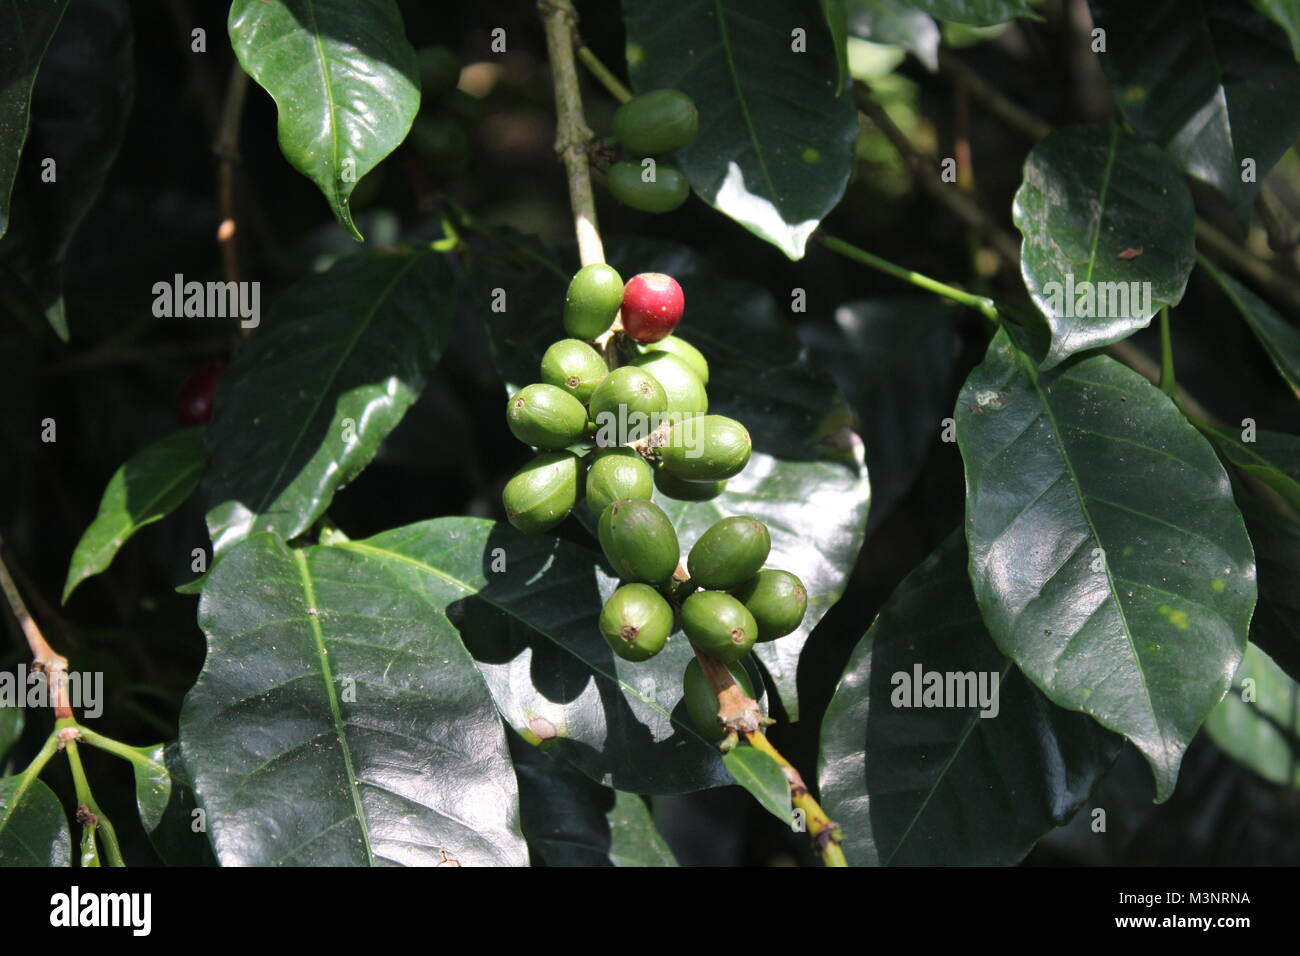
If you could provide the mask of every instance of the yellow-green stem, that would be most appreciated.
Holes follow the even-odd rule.
[[[845,257],[878,270],[915,286],[963,305],[976,309],[992,321],[998,321],[998,309],[992,299],[972,294],[886,260],[836,237],[822,233],[815,236],[825,247]]]

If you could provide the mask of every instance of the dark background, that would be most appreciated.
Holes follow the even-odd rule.
[[[189,549],[208,543],[198,500],[138,535],[105,573],[84,583],[65,608],[57,604],[69,558],[114,469],[132,453],[174,430],[176,392],[199,363],[226,355],[233,343],[229,322],[152,317],[152,284],[178,273],[199,281],[219,278],[214,127],[231,63],[223,3],[138,0],[133,4],[136,96],[121,152],[69,255],[65,280],[71,344],[7,319],[0,326],[0,524],[11,565],[50,641],[81,670],[104,670],[109,697],[98,730],[135,743],[174,739],[180,703],[202,664],[205,643],[194,621],[196,599],[172,591],[190,578]],[[357,222],[368,238],[430,236],[438,201],[448,194],[486,223],[505,223],[557,243],[571,238],[565,181],[551,147],[554,131],[544,41],[533,3],[404,3],[402,7],[412,43],[449,45],[471,66],[461,83],[485,99],[486,115],[474,130],[471,171],[449,182],[433,182],[406,145],[381,165]],[[501,417],[502,388],[468,313],[435,381],[368,469],[331,507],[331,516],[353,538],[440,514],[499,515],[499,489],[522,458]],[[1191,749],[1176,796],[1152,808],[1148,771],[1127,753],[1106,783],[1111,832],[1099,839],[1075,823],[1034,850],[1026,864],[1125,862],[1147,864],[1300,863],[1300,794],[1271,786],[1234,764],[1204,738]],[[811,781],[815,776],[818,721],[850,652],[893,587],[962,520],[963,482],[957,446],[941,443],[936,419],[923,459],[903,464],[867,444],[873,484],[909,489],[886,511],[875,507],[869,536],[844,597],[813,633],[800,670],[805,721],[773,729],[774,741]],[[848,302],[910,293],[896,282],[811,246],[798,264],[695,199],[673,214],[656,218],[616,206],[602,190],[597,200],[604,233],[661,237],[694,245],[723,275],[762,284],[784,303],[795,286],[808,290],[808,312],[789,316],[810,343],[832,327],[834,309]],[[242,129],[243,185],[239,194],[242,278],[262,280],[262,309],[321,257],[357,249],[335,222],[317,188],[288,165],[276,145],[274,104],[250,84]],[[1017,262],[982,277],[972,270],[971,235],[962,223],[889,165],[867,161],[825,226],[847,240],[937,278],[1013,296],[1020,289]],[[1178,379],[1224,421],[1255,417],[1260,428],[1298,432],[1294,401],[1222,296],[1197,273],[1175,318]],[[1062,52],[1078,43],[1077,5],[1050,2],[1045,23],[1016,22],[999,39],[960,51],[962,59],[1014,100],[1054,124],[1107,119],[1110,97],[1098,69]],[[736,787],[654,802],[663,832],[683,864],[785,864],[811,861],[803,837],[790,834]],[[898,70],[918,87],[916,103],[937,156],[952,155],[959,140],[969,141],[980,202],[1006,230],[1028,140],[955,95],[952,81],[908,60]],[[101,801],[118,826],[128,861],[156,860],[136,821],[128,767],[92,750],[84,755]],[[937,403],[950,410],[965,372],[981,357],[989,333],[977,315],[952,311],[951,331],[926,344],[956,356]],[[621,75],[623,37],[616,3],[579,3],[583,37]],[[856,409],[864,435],[882,432],[896,404],[937,399],[901,394],[886,406],[862,401]],[[594,83],[585,84],[590,123],[605,134],[616,103]],[[10,670],[27,656],[22,637],[7,615],[0,664]],[[49,730],[41,714],[30,713],[19,766]],[[851,360],[832,367],[850,397],[865,394]],[[1232,235],[1238,228],[1209,195],[1201,212]],[[510,52],[490,54],[489,30],[505,27]],[[48,779],[70,801],[72,788],[60,761]],[[207,29],[208,53],[190,53],[190,29]],[[39,421],[57,420],[58,442],[41,443]],[[1134,341],[1158,357],[1150,329]],[[1220,374],[1224,361],[1246,370],[1246,376]]]

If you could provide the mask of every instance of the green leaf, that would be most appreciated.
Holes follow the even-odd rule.
[[[17,742],[21,735],[24,725],[24,709],[16,707],[2,707],[0,711],[0,776],[3,776],[5,756]]]
[[[1255,551],[1258,568],[1259,600],[1251,623],[1250,640],[1295,679],[1300,680],[1300,524],[1281,516],[1238,487],[1237,500]]]
[[[1270,431],[1251,429],[1252,440],[1248,442],[1242,439],[1242,429],[1230,428],[1206,423],[1199,426],[1229,462],[1242,471],[1256,478],[1276,491],[1294,507],[1300,509],[1300,440],[1294,436]]]
[[[634,88],[642,92],[670,86],[691,96],[700,112],[700,133],[674,156],[697,194],[750,231],[780,248],[790,259],[802,259],[808,237],[841,198],[851,173],[858,122],[850,93],[836,90],[837,44],[815,0],[623,0],[628,66]],[[793,51],[792,29],[806,30],[806,52]]]
[[[80,582],[105,570],[126,542],[142,528],[170,514],[188,498],[198,483],[206,464],[203,429],[194,428],[177,432],[137,453],[116,471],[105,489],[96,518],[83,534],[72,556],[62,595],[64,604]]]
[[[1035,8],[1035,0],[906,0],[910,4],[937,19],[976,26],[989,26],[1022,16],[1036,20],[1042,19]]]
[[[960,531],[953,534],[900,584],[853,652],[822,725],[819,776],[823,807],[843,827],[847,860],[854,865],[1007,865],[1017,863],[1044,834],[1068,820],[1118,754],[1121,740],[1088,718],[1056,707],[997,650],[981,621],[966,570],[966,551]],[[926,682],[915,680],[918,670],[975,692],[964,699],[933,700],[949,706],[911,706]],[[987,708],[978,699],[979,680],[992,692],[994,675],[999,682]]]
[[[723,762],[737,783],[752,795],[760,805],[788,827],[792,821],[792,805],[789,785],[781,766],[768,754],[748,746],[737,746],[723,756]]]
[[[741,513],[759,518],[769,525],[773,546],[767,566],[787,569],[801,577],[809,592],[809,611],[799,630],[778,640],[757,645],[755,652],[773,680],[789,719],[798,720],[797,663],[810,631],[842,595],[861,547],[872,494],[859,438],[848,427],[850,414],[832,377],[805,357],[798,339],[781,316],[771,295],[755,286],[718,278],[698,255],[684,246],[646,240],[614,239],[607,247],[610,262],[625,277],[652,270],[674,275],[683,286],[687,308],[679,333],[703,352],[710,363],[710,411],[739,419],[751,433],[755,450],[747,468],[713,501],[692,503],[656,496],[676,526],[684,552],[701,533],[722,517]],[[576,263],[549,258],[525,245],[541,264],[529,270],[484,272],[475,278],[483,296],[492,288],[505,289],[508,311],[489,316],[493,347],[499,370],[508,383],[535,382],[541,353],[561,332],[559,308]],[[588,509],[580,505],[577,517],[594,528]]]
[[[152,833],[159,825],[171,799],[172,783],[170,774],[166,765],[164,744],[129,748],[140,755],[141,759],[132,762],[135,783],[137,806],[141,821],[147,833]]]
[[[1040,375],[1001,331],[962,389],[956,411],[957,439],[965,463],[970,573],[983,618],[999,648],[1059,706],[1084,712],[1133,741],[1154,769],[1158,802],[1172,793],[1182,755],[1200,724],[1222,697],[1243,652],[1256,595],[1254,555],[1223,468],[1210,447],[1164,394],[1136,373],[1100,354]]]
[[[1121,114],[1135,130],[1166,149],[1181,169],[1218,189],[1228,199],[1242,221],[1248,220],[1259,185],[1300,131],[1300,70],[1284,37],[1267,19],[1238,0],[1200,0],[1193,4],[1169,0],[1141,5],[1124,0],[1089,0],[1096,26],[1105,31],[1106,53],[1098,56]],[[1254,175],[1244,182],[1242,162],[1252,160]]]
[[[1053,338],[1043,368],[1050,368],[1077,352],[1116,342],[1147,326],[1162,305],[1175,305],[1181,300],[1195,259],[1194,240],[1195,212],[1190,194],[1181,177],[1156,147],[1118,128],[1082,127],[1058,128],[1033,148],[1025,163],[1023,182],[1014,199],[1013,219],[1022,236],[1021,271],[1033,301],[1046,318]]]
[[[278,133],[281,150],[292,165],[321,189],[339,222],[357,241],[363,238],[353,222],[348,201],[358,182],[405,139],[420,105],[417,59],[406,35],[396,0],[233,0],[227,27],[240,66],[274,98],[278,113]]]
[[[458,635],[473,656],[504,719],[524,739],[568,760],[596,782],[630,792],[653,794],[686,792],[731,783],[716,747],[693,731],[682,700],[682,675],[693,654],[687,641],[675,637],[654,659],[633,664],[616,657],[602,637],[597,624],[600,608],[619,583],[592,551],[546,536],[524,536],[506,525],[475,518],[442,518],[398,528],[365,540],[332,546],[337,561],[347,560],[351,576],[370,582],[380,572],[388,586],[422,596],[427,617],[453,640]]]
[[[820,0],[822,13],[830,33],[836,59],[837,79],[835,90],[836,97],[842,93],[849,78],[849,69],[847,45],[848,37],[848,27],[845,0]]]
[[[1300,789],[1300,684],[1291,678],[1265,653],[1251,643],[1233,680],[1232,689],[1206,721],[1206,730],[1219,747],[1245,766],[1274,784]]]
[[[549,866],[677,867],[676,859],[659,834],[643,798],[599,785],[563,760],[551,757],[510,733],[509,742],[519,784],[522,828],[532,851]]]
[[[906,0],[848,0],[848,30],[854,35],[876,43],[895,45],[913,53],[931,73],[938,71],[938,51],[941,37],[939,27],[931,17]]]
[[[221,865],[434,865],[453,859],[464,865],[519,865],[526,859],[518,824],[517,790],[501,725],[485,685],[445,616],[386,563],[328,546],[292,551],[272,535],[258,534],[232,549],[213,569],[200,603],[199,622],[208,637],[208,660],[183,705],[180,725],[182,754],[206,817],[210,837]]]
[[[1300,62],[1300,0],[1252,0],[1256,8],[1282,28],[1289,38],[1294,58]]]
[[[1234,278],[1202,258],[1199,264],[1220,286],[1229,299],[1242,315],[1293,393],[1300,397],[1300,330],[1284,319],[1266,302]]]
[[[67,0],[31,0],[25,3],[14,5],[0,27],[0,238],[8,231],[10,195],[17,174],[21,152],[28,135],[32,91],[40,63],[67,5]]]
[[[215,422],[207,430],[212,463],[204,488],[209,504],[208,523],[217,555],[255,531],[273,531],[288,540],[302,533],[326,511],[335,493],[368,466],[382,440],[397,426],[439,361],[454,308],[453,279],[444,259],[430,250],[364,254],[341,260],[326,272],[300,281],[274,305],[261,328],[237,353],[218,391]]]
[[[77,228],[95,200],[118,153],[134,98],[134,59],[131,15],[123,0],[79,0],[69,6],[47,48],[31,95],[30,128],[17,172],[7,232],[0,246],[0,277],[11,285],[13,305],[30,317],[48,322],[61,339],[68,341],[69,333],[62,292],[63,264]],[[25,96],[20,89],[11,95]]]
[[[168,794],[165,801],[151,798],[155,792],[151,784],[148,789],[151,799],[148,812],[152,824],[146,823],[148,837],[159,856],[168,866],[211,866],[217,864],[205,830],[198,826],[199,819],[196,815],[197,802],[181,757],[180,744],[174,741],[160,748],[161,758],[154,748],[140,748],[152,761],[161,762],[166,773]],[[145,816],[145,805],[141,800],[141,783],[158,773],[158,784],[162,784],[161,772],[136,767],[137,803],[141,809],[142,823]]]
[[[57,796],[38,777],[22,775],[0,778],[0,867],[19,866],[71,866],[71,839],[66,817]]]

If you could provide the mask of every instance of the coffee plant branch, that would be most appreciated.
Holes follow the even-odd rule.
[[[239,256],[238,222],[236,207],[236,187],[238,167],[241,161],[239,150],[239,132],[248,83],[248,75],[237,61],[232,64],[219,127],[212,149],[218,161],[218,199],[221,220],[218,227],[217,238],[226,282],[238,282],[240,273]],[[241,334],[246,336],[251,330],[236,321]]]
[[[72,718],[72,712],[68,702],[67,677],[68,660],[53,650],[32,617],[3,557],[4,543],[0,537],[0,583],[11,610],[26,638],[35,666],[47,675],[56,718]]]
[[[565,165],[582,266],[605,261],[596,218],[588,154],[595,138],[585,120],[575,60],[575,51],[589,70],[621,104],[631,100],[632,94],[581,41],[576,29],[577,17],[570,0],[539,0],[538,7],[545,23],[549,56],[554,81],[557,119],[557,137],[555,147]],[[728,733],[722,745],[725,750],[735,745],[742,736],[750,746],[769,755],[784,769],[793,805],[802,811],[813,844],[826,866],[847,866],[841,846],[842,832],[813,797],[796,769],[781,755],[764,734],[761,725],[772,722],[763,717],[759,707],[732,678],[728,667],[700,653],[697,647],[696,656],[719,702],[719,718]],[[610,359],[609,338],[622,327],[617,319],[612,329],[596,341]],[[686,574],[680,567],[674,578],[681,580]]]

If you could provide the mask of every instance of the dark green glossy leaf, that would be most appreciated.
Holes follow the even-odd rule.
[[[737,746],[722,757],[724,763],[736,782],[753,796],[760,805],[788,827],[792,820],[792,806],[789,786],[781,766],[768,754],[748,746]]]
[[[17,866],[69,866],[71,862],[71,839],[66,817],[57,796],[38,778],[21,775],[0,778],[0,867]]]
[[[846,0],[820,0],[823,15],[830,33],[836,60],[837,79],[835,91],[837,97],[842,92],[846,83],[850,79],[847,46],[848,32]]]
[[[263,325],[238,352],[216,395],[216,418],[207,431],[212,464],[204,486],[209,504],[208,525],[218,554],[255,531],[273,531],[288,540],[302,533],[327,509],[335,493],[363,470],[386,435],[398,424],[441,357],[454,304],[452,273],[437,253],[421,250],[365,254],[341,260],[325,273],[309,277],[290,289],[264,318]]]
[[[1059,706],[1082,711],[1133,741],[1152,765],[1160,802],[1172,792],[1182,755],[1204,719],[1222,697],[1243,652],[1256,595],[1254,556],[1226,475],[1212,448],[1159,389],[1104,354],[1077,361],[1042,374],[999,333],[963,388],[956,409],[957,435],[966,470],[970,573],[983,618],[999,648]]]
[[[1206,424],[1200,427],[1229,462],[1242,471],[1256,478],[1276,491],[1294,507],[1300,509],[1300,440],[1294,436],[1281,433],[1252,429],[1253,438],[1250,442],[1243,439],[1243,429],[1230,428]]]
[[[1243,221],[1248,219],[1258,185],[1300,132],[1300,69],[1283,34],[1263,16],[1237,0],[1200,0],[1192,4],[1175,0],[1154,0],[1140,5],[1124,0],[1089,0],[1095,24],[1106,32],[1106,52],[1099,57],[1120,111],[1133,128],[1166,149],[1181,169],[1223,192]],[[1243,160],[1254,162],[1254,176],[1243,182]]]
[[[465,865],[519,865],[526,860],[519,828],[517,790],[501,725],[485,685],[454,631],[422,591],[385,562],[328,546],[292,551],[272,535],[260,533],[235,547],[214,567],[200,602],[199,621],[208,638],[208,658],[183,707],[180,724],[182,754],[206,817],[212,842],[221,865],[436,865],[450,859]]]
[[[421,102],[416,54],[406,38],[401,15],[395,0],[233,0],[227,25],[234,51],[245,71],[272,96],[277,104],[279,145],[287,160],[321,189],[339,222],[357,240],[363,239],[352,220],[348,201],[357,183],[405,139]]]
[[[942,420],[950,414],[952,398],[952,371],[958,350],[952,310],[931,297],[900,295],[852,302],[835,309],[834,324],[817,322],[800,325],[799,333],[815,358],[833,373],[856,415],[856,428],[862,437],[871,480],[871,511],[868,534],[888,515],[895,504],[909,491],[940,438]]]
[[[165,760],[165,744],[158,744],[132,748],[142,759],[132,761],[138,811],[145,830],[150,833],[158,827],[171,799],[172,782]]]
[[[24,710],[16,707],[5,707],[0,709],[0,776],[3,776],[5,767],[4,758],[21,736],[24,724]]]
[[[1238,488],[1237,500],[1255,551],[1259,578],[1259,600],[1251,623],[1250,640],[1266,653],[1294,679],[1300,680],[1300,525],[1266,507],[1251,495]]]
[[[1290,41],[1294,58],[1300,62],[1300,4],[1295,0],[1253,0],[1254,5],[1263,13],[1277,24],[1286,34]]]
[[[939,27],[930,16],[906,0],[848,0],[848,29],[854,35],[876,43],[897,45],[911,52],[933,73],[938,70],[938,50],[941,37]]]
[[[755,234],[777,246],[792,259],[802,258],[809,235],[842,196],[851,171],[858,124],[850,93],[836,92],[837,58],[835,41],[815,0],[623,0],[628,66],[634,88],[642,92],[671,86],[691,96],[700,112],[700,135],[674,155],[696,194]],[[806,52],[794,52],[792,30],[806,30]]]
[[[1035,9],[1036,0],[906,0],[910,4],[938,19],[977,26],[989,26],[1022,16],[1037,20],[1042,19]]]
[[[657,830],[643,798],[596,784],[567,762],[549,756],[510,733],[509,742],[519,783],[522,827],[531,850],[550,867],[580,866],[673,867],[678,863]]]
[[[966,570],[966,553],[961,533],[957,531],[900,584],[855,650],[826,713],[822,728],[819,778],[823,807],[844,829],[846,857],[853,865],[1004,865],[1017,863],[1045,833],[1065,823],[1083,801],[1119,752],[1121,740],[1088,718],[1056,707],[1000,653],[983,626]],[[977,699],[941,701],[949,706],[914,706],[917,672],[970,676],[985,681],[987,708]]]
[[[1205,259],[1200,259],[1200,265],[1218,283],[1234,306],[1238,309],[1292,391],[1300,398],[1300,331],[1257,295],[1230,275],[1215,267]]]
[[[422,596],[432,626],[469,648],[505,721],[528,741],[570,761],[596,782],[635,793],[678,793],[732,783],[715,746],[692,730],[681,697],[681,678],[692,652],[687,641],[675,637],[662,652],[648,662],[630,663],[615,656],[597,629],[600,608],[619,583],[593,552],[548,536],[524,536],[506,525],[475,518],[440,518],[330,548],[337,561],[347,561],[355,578],[369,581],[381,571],[388,586]]]
[[[131,15],[122,0],[81,0],[69,5],[45,53],[31,98],[31,127],[21,158],[12,199],[10,226],[0,246],[0,277],[11,282],[14,306],[49,323],[65,342],[69,334],[62,293],[62,267],[75,232],[99,193],[120,146],[134,96],[134,57]]]
[[[202,815],[197,813],[197,802],[181,757],[180,744],[174,741],[161,748],[161,760],[169,782],[166,802],[159,807],[157,801],[151,803],[149,813],[153,823],[147,830],[150,841],[161,859],[169,866],[211,866],[217,864],[202,821]],[[137,801],[139,806],[141,781],[154,775],[147,770],[136,769]],[[157,754],[152,754],[150,759],[158,760]],[[141,748],[150,752],[154,748]]]
[[[137,531],[171,513],[187,499],[197,485],[206,464],[203,429],[195,428],[177,432],[134,455],[114,473],[104,492],[96,518],[83,534],[72,556],[62,595],[64,603],[80,582],[106,569],[123,546]]]
[[[67,0],[28,0],[13,6],[0,23],[0,238],[8,230],[10,195],[18,169],[20,155],[28,134],[32,90],[40,63],[67,5]]]
[[[1031,297],[1052,328],[1052,344],[1042,366],[1049,369],[1074,353],[1119,341],[1148,324],[1161,306],[1179,303],[1195,260],[1194,239],[1195,212],[1190,194],[1181,177],[1156,147],[1121,129],[1083,126],[1057,129],[1033,148],[1024,165],[1024,180],[1014,199],[1013,218],[1022,235],[1021,270]]]
[[[607,250],[611,263],[625,277],[652,270],[674,275],[682,285],[687,305],[679,333],[703,352],[710,363],[710,411],[736,418],[750,431],[756,449],[744,473],[729,482],[726,492],[709,502],[691,503],[655,496],[676,524],[684,550],[721,516],[750,514],[768,524],[774,545],[767,566],[784,568],[800,576],[809,591],[809,612],[797,632],[758,646],[755,652],[773,679],[788,717],[798,720],[797,661],[810,631],[841,596],[861,546],[872,495],[859,439],[847,426],[850,415],[832,377],[808,360],[770,295],[757,287],[716,277],[696,253],[680,245],[640,240],[614,240]],[[532,253],[550,265],[512,273],[493,272],[479,277],[479,286],[506,290],[507,313],[490,315],[494,352],[503,378],[516,384],[535,380],[540,354],[561,333],[559,310],[574,262],[545,260],[543,252]],[[590,525],[591,515],[580,506],[578,516]]]
[[[1241,763],[1272,783],[1300,789],[1300,685],[1283,671],[1265,652],[1250,643],[1233,681],[1232,689],[1206,721],[1206,730],[1218,746]]]

